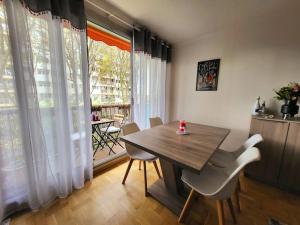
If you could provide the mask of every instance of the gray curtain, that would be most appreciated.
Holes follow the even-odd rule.
[[[61,19],[69,21],[72,25],[74,27],[80,30],[82,30],[86,28],[86,19],[84,7],[84,1],[82,0],[20,0],[24,7],[25,7],[35,14],[42,14],[46,12],[51,12],[51,13],[53,17],[57,17]]]
[[[168,64],[170,61],[171,63],[171,45],[166,42],[153,34],[149,30],[145,28],[141,28],[140,30],[134,30],[134,51],[137,52],[142,52],[146,54],[150,54],[152,58],[158,58],[162,60],[162,61],[166,60]]]

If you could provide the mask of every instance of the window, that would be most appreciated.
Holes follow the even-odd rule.
[[[90,24],[87,29],[88,33],[89,64],[90,86],[92,105],[123,104],[130,104],[131,89],[130,66],[130,50],[131,46],[130,41],[111,32]]]

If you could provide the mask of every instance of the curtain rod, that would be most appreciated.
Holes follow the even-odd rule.
[[[119,21],[120,22],[133,29],[135,29],[139,31],[140,31],[140,29],[132,24],[131,24],[117,16],[108,11],[109,10],[104,9],[93,2],[89,1],[91,0],[86,0],[86,2],[94,7],[108,15],[108,17],[112,17]]]
[[[116,19],[122,23],[133,29],[138,30],[136,31],[141,31],[141,29],[134,25],[129,23],[126,21],[115,15],[108,11],[109,10],[104,9],[93,2],[92,2],[89,0],[85,0],[86,2],[94,7],[108,15],[108,17],[112,17]],[[156,40],[156,37],[155,36],[151,36],[151,39]],[[168,49],[169,47],[169,45],[168,45],[164,43],[163,43]]]

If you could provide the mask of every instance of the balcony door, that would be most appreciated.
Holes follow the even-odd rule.
[[[107,138],[108,133],[104,133],[106,126],[120,128],[123,123],[131,120],[131,41],[128,39],[103,28],[89,21],[87,30],[88,38],[89,71],[90,83],[90,93],[92,109],[92,113],[91,118],[98,120],[113,120],[113,122],[109,124],[103,124],[99,125],[97,134],[94,133],[95,137],[94,142],[98,140],[102,141],[100,145],[93,145],[94,157],[94,166],[97,166],[109,163],[109,162],[125,155],[124,143],[118,140],[117,137],[123,135],[120,133],[115,133],[110,135],[113,137]],[[113,142],[112,138],[116,138],[117,141]]]

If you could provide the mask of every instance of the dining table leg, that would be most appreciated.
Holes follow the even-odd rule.
[[[182,194],[184,190],[184,186],[182,181],[181,180],[181,168],[166,160],[162,159],[160,159],[160,162],[163,175],[165,184],[168,189],[174,193],[180,195]]]
[[[184,205],[186,198],[188,195],[188,190],[186,190],[182,181],[181,182],[181,177],[182,169],[177,165],[169,161],[160,158],[160,162],[163,178],[158,180],[148,188],[148,193],[154,198],[163,204],[177,215],[179,215]]]

